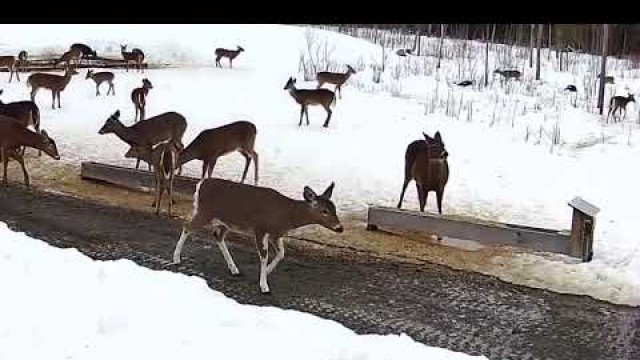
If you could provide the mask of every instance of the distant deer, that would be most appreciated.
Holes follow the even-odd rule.
[[[9,103],[5,103],[0,100],[0,115],[8,116],[15,119],[21,123],[24,127],[33,126],[36,133],[40,133],[40,112],[38,106],[32,101],[18,101]],[[21,152],[23,156],[26,148],[23,147]],[[0,89],[0,96],[3,92],[3,89]],[[40,149],[38,155],[42,155]]]
[[[470,86],[474,84],[475,84],[475,80],[465,80],[454,84],[461,87],[465,87]]]
[[[18,71],[25,71],[28,64],[28,55],[27,51],[23,50],[22,49],[19,53],[18,58]]]
[[[628,97],[622,96],[613,96],[610,100],[610,106],[606,121],[608,122],[610,114],[613,114],[615,122],[615,114],[618,109],[621,116],[622,110],[624,110],[624,117],[626,117],[627,112],[626,107],[630,101],[635,103],[635,99],[633,94],[628,94]]]
[[[107,93],[108,96],[110,92],[115,96],[114,83],[113,85],[114,73],[112,72],[106,71],[94,73],[90,68],[87,72],[85,79],[91,79],[95,82],[96,86],[96,96],[100,96],[99,87],[103,82],[107,82],[109,86]]]
[[[496,69],[493,74],[498,74],[502,76],[502,82],[507,81],[512,78],[519,81],[522,74],[520,71],[516,70],[504,70]]]
[[[78,67],[76,66],[79,65],[80,58],[82,57],[82,53],[80,50],[76,49],[71,49],[67,51],[61,56],[61,57],[54,62],[54,67],[56,67],[63,62],[68,69],[72,64],[73,62],[74,67]]]
[[[155,196],[152,204],[155,208],[156,213],[159,216],[163,192],[166,190],[169,198],[168,203],[168,213],[171,217],[172,212],[173,198],[173,182],[177,165],[178,152],[180,151],[179,145],[171,140],[166,140],[155,145],[151,148],[138,146],[131,147],[125,155],[126,158],[136,158],[141,159],[146,162],[152,164],[155,176]]]
[[[405,164],[404,181],[400,197],[397,207],[399,210],[402,204],[406,188],[411,180],[415,180],[420,206],[420,211],[423,212],[427,201],[428,191],[436,191],[438,211],[442,215],[442,201],[445,187],[448,181],[449,173],[449,169],[447,159],[448,155],[441,137],[440,133],[436,132],[434,138],[429,137],[427,134],[423,133],[425,140],[417,140],[409,144],[406,150],[405,157]]]
[[[95,58],[98,56],[97,55],[96,51],[92,49],[92,48],[85,44],[79,43],[75,43],[71,45],[70,50],[76,50],[80,52],[82,58]]]
[[[232,63],[235,58],[242,52],[245,50],[241,47],[239,46],[238,45],[236,50],[232,50],[221,48],[217,48],[215,51],[216,58],[215,63],[216,63],[216,67],[222,67],[221,63],[220,62],[221,58],[225,57],[229,59],[229,64],[231,69],[232,67]]]
[[[9,82],[11,82],[14,74],[15,73],[17,80],[20,81],[19,74],[16,70],[18,64],[16,58],[13,56],[0,56],[0,68],[8,68],[8,69],[10,73],[10,77]]]
[[[134,63],[137,68],[140,72],[144,72],[143,69],[143,62],[145,58],[145,54],[142,50],[138,48],[134,48],[131,52],[127,52],[126,49],[127,45],[120,45],[121,49],[121,53],[126,63],[126,70],[128,73],[129,65],[130,63]]]
[[[331,106],[336,101],[335,93],[326,89],[296,89],[295,84],[296,80],[290,77],[285,85],[284,90],[288,90],[290,94],[299,105],[301,106],[299,126],[302,126],[302,118],[303,114],[306,114],[306,124],[309,125],[308,110],[308,105],[321,105],[328,114],[323,126],[328,127],[332,113]]]
[[[42,73],[35,73],[29,76],[27,83],[32,88],[31,93],[31,101],[35,102],[35,97],[39,89],[42,88],[49,89],[52,94],[52,109],[55,109],[55,99],[58,98],[58,108],[61,108],[60,99],[60,94],[64,91],[71,80],[72,76],[79,73],[72,67],[67,67],[64,75],[62,76],[54,74]]]
[[[405,57],[411,55],[412,55],[412,49],[399,49],[396,51],[396,55],[403,57]]]
[[[139,120],[144,120],[145,116],[146,98],[149,92],[149,90],[153,88],[152,83],[146,78],[142,80],[143,84],[142,87],[134,89],[131,94],[131,99],[134,105],[136,112],[136,116],[133,120],[138,121],[138,115],[140,113]]]
[[[3,184],[7,186],[7,170],[9,158],[15,159],[20,165],[23,172],[25,186],[30,187],[29,177],[24,164],[24,159],[19,150],[20,147],[31,147],[43,151],[48,155],[57,160],[61,159],[60,158],[55,141],[49,137],[47,133],[44,129],[39,133],[34,132],[23,126],[20,122],[13,118],[2,115],[0,115],[0,157],[3,162]]]
[[[113,133],[119,138],[131,147],[136,146],[146,147],[150,149],[155,145],[166,140],[172,140],[181,149],[185,148],[181,141],[187,126],[186,119],[181,114],[174,112],[166,112],[152,117],[143,121],[138,122],[131,126],[125,126],[120,120],[120,111],[118,110],[110,116],[98,132],[100,135]],[[136,165],[137,170],[139,167],[140,159],[138,159]]]
[[[334,203],[330,200],[334,186],[333,182],[322,194],[318,195],[308,186],[304,187],[303,196],[304,200],[295,200],[285,196],[273,189],[253,186],[215,178],[208,178],[200,181],[196,187],[192,217],[184,225],[173,255],[174,264],[180,263],[181,252],[185,242],[192,232],[201,229],[206,225],[212,224],[214,228],[214,239],[218,245],[227,263],[228,268],[232,275],[240,274],[226,246],[225,239],[228,232],[251,234],[254,238],[260,260],[260,289],[263,294],[270,294],[267,277],[284,257],[284,242],[282,237],[292,230],[306,225],[317,224],[340,234],[344,230],[336,211]],[[277,242],[278,252],[269,263],[269,244]]]
[[[238,121],[215,128],[202,131],[179,155],[177,164],[180,166],[194,159],[203,160],[202,175],[203,180],[207,171],[210,178],[218,158],[234,151],[240,152],[245,157],[245,166],[241,180],[242,184],[245,180],[251,160],[254,162],[254,183],[258,185],[258,155],[254,148],[257,130],[253,123],[246,121]]]
[[[318,82],[317,89],[321,88],[324,83],[336,84],[335,91],[341,99],[341,88],[344,83],[348,80],[351,75],[357,72],[349,65],[347,65],[347,70],[345,73],[323,72],[318,72],[316,75],[316,79]]]
[[[615,84],[615,80],[613,76],[605,76],[604,79],[605,84]],[[597,75],[597,79],[603,78],[602,77],[602,73],[600,73]]]

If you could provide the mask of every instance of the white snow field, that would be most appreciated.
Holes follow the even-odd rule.
[[[8,229],[5,223],[0,223],[0,283],[3,287],[0,314],[0,359],[102,359],[133,358],[174,359],[178,358],[199,359],[223,358],[248,359],[259,357],[263,359],[322,360],[429,359],[438,360],[487,359],[482,356],[472,356],[440,348],[430,347],[414,341],[407,335],[359,335],[336,322],[293,310],[239,304],[221,293],[210,289],[202,278],[163,271],[155,271],[138,266],[129,260],[96,262],[74,249],[60,249]]]
[[[41,107],[43,127],[57,140],[63,161],[74,163],[89,160],[128,165],[135,163],[122,157],[127,147],[113,135],[96,134],[109,115],[119,108],[124,122],[131,125],[134,113],[129,94],[147,76],[153,84],[147,102],[147,116],[177,110],[188,118],[185,145],[204,129],[243,119],[252,121],[259,127],[256,148],[260,156],[260,184],[278,189],[287,195],[300,197],[304,184],[320,190],[335,180],[334,198],[341,212],[363,216],[368,204],[396,206],[402,182],[404,154],[407,144],[439,129],[447,146],[451,176],[445,192],[444,213],[557,229],[570,229],[571,211],[566,202],[578,195],[602,208],[596,220],[595,257],[587,264],[563,256],[523,253],[492,259],[493,274],[508,281],[569,293],[584,294],[618,303],[640,305],[640,241],[636,231],[637,218],[635,205],[640,204],[640,172],[636,168],[640,155],[637,108],[631,103],[626,121],[605,125],[593,111],[595,100],[591,93],[597,59],[588,55],[572,55],[570,71],[559,72],[543,50],[542,82],[533,81],[533,72],[526,64],[526,49],[491,46],[490,69],[513,66],[524,71],[523,81],[501,86],[495,77],[488,88],[457,88],[450,83],[468,77],[482,79],[484,44],[447,40],[441,71],[435,72],[435,58],[428,56],[400,58],[387,51],[385,69],[377,83],[372,80],[383,53],[381,47],[365,40],[317,29],[311,55],[331,57],[333,69],[344,71],[348,62],[358,71],[343,88],[328,129],[323,128],[324,111],[313,107],[309,111],[311,125],[298,127],[299,108],[283,88],[289,76],[296,76],[299,87],[314,88],[316,82],[305,82],[300,70],[301,52],[309,52],[308,31],[305,27],[270,25],[3,25],[0,30],[15,35],[0,44],[0,52],[12,54],[25,47],[30,53],[59,52],[78,40],[94,46],[100,56],[119,56],[119,42],[143,48],[151,63],[172,63],[176,68],[151,70],[143,74],[116,69],[116,97],[95,97],[93,81],[83,79],[86,71],[75,77],[62,95],[62,110],[51,110],[49,92],[41,91],[36,100]],[[607,89],[607,95],[640,89],[638,73],[621,60],[611,59],[608,63],[617,83]],[[214,175],[239,180],[245,159],[237,153],[218,160]],[[215,47],[244,47],[231,70],[223,58],[223,69],[213,67]],[[8,84],[1,74],[4,102],[28,98],[29,91],[24,81]],[[579,88],[577,107],[571,106],[570,94],[561,91],[570,82]],[[417,209],[415,186],[409,185],[404,208]],[[462,45],[478,52],[475,59],[456,57]],[[200,163],[188,164],[188,173],[200,175]],[[435,212],[435,195],[431,195],[426,208]],[[437,39],[423,39],[431,50]]]

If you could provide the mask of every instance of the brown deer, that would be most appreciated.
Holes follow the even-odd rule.
[[[10,77],[9,82],[11,82],[14,74],[15,73],[17,80],[20,81],[19,77],[19,73],[16,70],[18,64],[16,58],[13,56],[0,56],[0,68],[8,68],[8,69],[10,73]]]
[[[615,80],[613,76],[605,76],[604,79],[605,84],[615,84]],[[602,73],[600,73],[597,75],[597,79],[601,79],[602,77]]]
[[[522,74],[520,71],[516,70],[504,70],[496,69],[493,74],[500,74],[502,78],[502,82],[508,81],[508,80],[513,78],[514,79],[520,81],[520,78]]]
[[[166,112],[136,123],[131,126],[125,126],[120,120],[120,111],[118,110],[108,118],[98,132],[100,135],[113,133],[119,138],[131,147],[136,146],[146,147],[150,149],[155,145],[163,141],[172,140],[181,149],[185,148],[181,141],[187,126],[186,119],[181,114],[174,112]],[[138,159],[136,165],[136,170],[139,167],[140,159]]]
[[[73,75],[77,75],[79,73],[72,67],[67,67],[63,76],[54,74],[42,73],[35,73],[29,76],[27,83],[32,88],[31,93],[31,101],[35,102],[35,97],[39,89],[42,88],[49,89],[52,94],[52,109],[55,109],[55,99],[58,98],[58,108],[61,108],[60,97],[61,92],[65,90]]]
[[[202,160],[203,164],[202,171],[202,179],[208,171],[207,177],[211,177],[212,172],[218,158],[234,151],[240,152],[245,157],[245,165],[241,181],[242,184],[245,180],[251,160],[254,162],[254,184],[258,185],[258,155],[254,148],[257,130],[253,123],[246,121],[238,121],[215,128],[202,131],[186,148],[179,153],[177,165],[180,166],[194,159]]]
[[[28,64],[28,55],[27,51],[23,50],[22,49],[19,53],[18,58],[18,71],[26,71],[26,68]]]
[[[38,107],[33,101],[18,101],[9,103],[5,103],[0,100],[0,115],[8,116],[15,119],[21,123],[24,127],[33,126],[36,133],[40,133],[40,112]],[[23,147],[21,154],[24,155],[25,147]],[[3,92],[3,89],[0,89],[0,96]],[[41,155],[40,149],[37,155]]]
[[[109,86],[107,93],[107,97],[111,91],[111,93],[115,97],[115,91],[113,82],[114,76],[113,72],[106,71],[94,73],[90,68],[87,72],[85,79],[91,79],[95,82],[96,86],[96,96],[100,96],[99,87],[103,82],[107,82]]]
[[[142,80],[143,84],[142,87],[136,88],[132,91],[131,95],[131,99],[134,105],[136,112],[136,116],[134,119],[137,123],[138,119],[138,115],[140,113],[139,120],[144,120],[145,116],[146,98],[149,92],[149,90],[153,88],[152,83],[146,78]]]
[[[215,51],[216,59],[215,61],[216,67],[222,67],[221,63],[220,62],[221,58],[225,57],[229,59],[230,68],[232,68],[232,63],[235,58],[242,52],[245,50],[241,47],[239,46],[238,45],[236,50],[232,50],[221,48],[217,48]]]
[[[351,66],[347,65],[347,70],[345,73],[323,72],[318,72],[316,75],[316,79],[318,82],[317,89],[321,88],[325,83],[327,83],[336,85],[335,91],[341,99],[341,88],[344,83],[349,79],[351,75],[357,73]]]
[[[171,217],[172,211],[172,206],[174,202],[173,197],[173,182],[177,165],[178,152],[181,150],[176,143],[171,140],[166,140],[155,145],[150,149],[147,147],[135,146],[131,147],[125,155],[126,158],[136,158],[141,159],[146,162],[152,164],[155,176],[155,195],[154,200],[151,206],[156,208],[155,211],[159,216],[162,197],[162,195],[166,189],[169,198],[168,203],[168,213]]]
[[[120,45],[121,49],[121,53],[126,63],[126,71],[128,72],[130,63],[134,63],[137,68],[140,72],[144,72],[143,67],[143,62],[145,58],[145,54],[142,50],[138,48],[134,48],[132,51],[128,52],[126,51],[127,45]]]
[[[9,158],[15,159],[21,166],[23,173],[25,185],[30,187],[29,177],[24,164],[24,158],[20,153],[19,148],[25,146],[34,148],[43,151],[48,155],[57,160],[61,159],[60,158],[55,141],[49,137],[47,133],[44,129],[39,133],[34,132],[23,126],[20,122],[13,118],[2,115],[0,115],[0,157],[3,163],[3,184],[7,186],[7,170]]]
[[[610,100],[610,106],[606,121],[609,122],[609,117],[613,112],[614,122],[617,115],[615,115],[618,110],[620,115],[622,114],[622,110],[624,110],[624,117],[626,117],[627,112],[626,107],[630,101],[635,103],[635,99],[633,94],[628,94],[628,97],[622,96],[613,96]]]
[[[61,63],[65,63],[66,67],[69,68],[72,64],[72,63],[77,67],[82,56],[82,52],[80,50],[72,48],[64,53],[61,57],[54,62],[54,67],[56,67]]]
[[[440,133],[436,132],[434,138],[429,137],[427,134],[423,133],[425,140],[417,140],[409,144],[405,153],[405,164],[404,181],[400,197],[397,207],[399,210],[402,204],[405,192],[408,185],[412,179],[416,181],[416,185],[420,206],[420,211],[424,213],[424,208],[427,202],[428,191],[436,191],[438,211],[442,215],[442,200],[445,187],[448,181],[449,173],[449,169],[447,159],[448,155],[441,137]]]
[[[290,94],[299,105],[301,106],[299,126],[302,126],[302,118],[303,114],[306,114],[306,124],[309,125],[308,108],[309,105],[321,105],[328,114],[323,126],[328,127],[332,113],[331,105],[335,104],[336,97],[334,92],[326,89],[296,89],[295,84],[296,80],[294,78],[290,77],[285,85],[284,90],[288,90]]]
[[[92,48],[85,44],[79,43],[75,43],[70,46],[70,50],[76,50],[80,52],[82,58],[95,58],[98,56],[97,55],[96,51],[92,49]]]
[[[303,196],[304,200],[295,200],[285,196],[271,188],[253,186],[215,178],[208,178],[200,181],[195,188],[192,217],[184,225],[173,255],[174,264],[180,263],[181,252],[185,242],[191,233],[211,223],[214,228],[214,239],[218,245],[226,261],[232,275],[239,275],[240,273],[227,248],[225,238],[228,232],[251,234],[254,238],[260,260],[260,289],[263,294],[270,293],[267,277],[284,257],[284,242],[282,237],[292,230],[306,225],[317,224],[338,233],[343,232],[343,227],[337,215],[334,203],[330,200],[334,186],[333,182],[322,194],[318,195],[308,186],[304,187]],[[269,244],[273,245],[276,241],[278,250],[274,258],[269,262]]]

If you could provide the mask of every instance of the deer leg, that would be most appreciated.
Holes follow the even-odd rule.
[[[254,151],[256,150],[251,150],[250,154],[253,159],[254,167],[254,184],[257,185],[258,185],[258,181],[259,177],[258,173],[258,153]]]
[[[20,82],[19,74],[19,70],[20,69],[14,68],[14,70],[17,80]]]
[[[231,69],[232,67],[232,60],[233,59],[229,58],[230,66]]]
[[[202,174],[201,179],[204,179],[206,174],[206,171],[208,167],[208,159],[203,159],[202,170]]]
[[[328,114],[324,124],[323,127],[328,128],[331,116],[332,116],[332,111],[329,107],[328,104],[325,108],[326,112],[327,110],[327,114]]]
[[[138,120],[138,116],[139,110],[138,106],[134,104],[135,106],[136,113],[135,114],[134,121],[137,122]]]
[[[421,185],[417,183],[416,182],[416,186],[418,194],[420,209],[421,212],[424,212],[424,210],[427,200],[427,193],[425,188]]]
[[[268,265],[266,271],[267,271],[267,275],[273,271],[278,264],[284,257],[285,256],[284,241],[280,236],[278,239],[278,251],[274,259]]]
[[[179,264],[181,260],[181,254],[184,244],[193,231],[201,228],[209,221],[199,213],[195,207],[190,221],[189,219],[184,225],[179,239],[176,245],[173,255],[173,264]],[[194,195],[195,200],[197,203],[199,195],[197,191]]]
[[[22,156],[20,155],[18,151],[10,151],[9,150],[8,155],[9,156],[16,160],[20,165],[23,172],[24,181],[26,186],[26,187],[30,187],[30,184],[29,177],[24,164],[24,160]]]
[[[6,186],[7,184],[7,177],[8,157],[8,153],[7,155],[8,150],[3,147],[0,147],[0,157],[2,158],[3,164],[3,185]]]
[[[300,117],[299,126],[303,125],[302,124],[302,120],[305,108],[304,105],[301,105],[300,113]]]
[[[436,195],[438,210],[439,214],[442,215],[442,201],[443,197],[444,189],[440,189],[436,191]]]
[[[245,165],[242,177],[240,182],[243,183],[244,183],[248,170],[251,160],[251,158],[248,153],[243,151],[244,152],[241,152],[245,159]]]
[[[37,92],[37,88],[34,87],[32,90],[30,96],[31,94],[31,101],[35,102],[35,97]]]
[[[210,178],[211,178],[213,170],[216,164],[217,160],[218,159],[214,157],[212,158],[211,158],[209,162],[207,171],[208,173],[207,177]]]
[[[109,95],[109,91],[111,91],[111,93],[114,97],[115,95],[115,91],[114,86],[112,82],[109,82],[109,90],[107,94],[108,95]]]
[[[155,177],[156,181],[155,188],[155,209],[156,215],[159,215],[161,204],[162,195],[164,191],[164,181],[163,181],[160,167],[156,167],[156,172]]]
[[[55,109],[55,93],[54,91],[50,92],[52,93],[52,109]]]
[[[100,94],[99,89],[99,85],[100,84],[96,83],[96,96],[99,96]]]
[[[405,178],[402,188],[399,201],[397,205],[397,208],[400,209],[403,201],[406,189],[410,181],[410,178],[406,176],[405,177]]]
[[[144,120],[145,118],[145,108],[143,105],[140,110],[140,121]]]
[[[240,272],[237,267],[226,245],[225,239],[227,234],[229,230],[226,226],[222,226],[218,225],[216,229],[214,226],[214,238],[227,264],[228,268],[232,275],[240,275]],[[216,231],[218,228],[221,231],[216,235]],[[214,225],[216,225],[214,221]]]
[[[268,249],[268,235],[260,231],[255,231],[255,244],[259,254],[261,267],[260,272],[260,286],[262,294],[269,294],[270,292],[267,280]]]
[[[61,108],[60,101],[61,96],[61,92],[59,90],[57,93],[58,104],[58,108]]]
[[[335,92],[338,93],[338,98],[341,99],[341,87],[340,85],[336,85]]]

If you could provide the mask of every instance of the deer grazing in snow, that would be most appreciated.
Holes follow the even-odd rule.
[[[399,210],[402,204],[405,192],[408,185],[411,180],[415,180],[420,206],[420,211],[423,212],[427,201],[428,191],[436,191],[438,211],[442,215],[442,201],[445,187],[448,181],[449,173],[449,169],[447,159],[448,155],[441,137],[440,133],[437,131],[433,139],[423,132],[425,140],[417,140],[409,144],[405,153],[405,162],[404,181],[400,197],[397,207]]]
[[[633,94],[628,94],[628,96],[613,96],[610,100],[610,106],[606,121],[608,123],[610,115],[613,114],[614,120],[615,122],[616,115],[615,115],[618,110],[620,115],[622,115],[622,110],[624,110],[624,117],[626,117],[627,112],[626,107],[630,101],[635,103],[635,99]]]
[[[254,184],[258,185],[258,155],[254,148],[257,130],[253,123],[246,121],[238,121],[215,128],[204,130],[188,145],[181,151],[178,157],[177,165],[180,166],[194,159],[202,160],[203,164],[202,171],[202,180],[206,176],[210,178],[218,158],[232,152],[237,151],[245,157],[245,166],[241,180],[242,184],[245,180],[251,160],[254,162]]]
[[[94,73],[90,68],[87,72],[85,79],[91,79],[95,82],[96,86],[96,96],[100,96],[99,88],[102,83],[107,82],[109,86],[107,93],[108,96],[111,91],[111,94],[115,96],[115,91],[113,82],[114,76],[113,72],[106,71]]]
[[[126,70],[128,73],[129,65],[130,63],[134,63],[136,68],[141,72],[144,72],[143,67],[144,69],[143,63],[145,56],[144,52],[141,49],[137,48],[132,49],[132,51],[128,52],[126,50],[127,45],[120,45],[121,49],[121,54],[126,63]]]
[[[10,73],[10,77],[9,82],[11,82],[14,74],[15,73],[17,80],[20,81],[19,74],[16,70],[17,70],[17,67],[18,63],[15,57],[16,56],[0,56],[0,68],[8,68],[8,69]]]
[[[336,97],[334,92],[326,89],[296,89],[295,84],[296,80],[294,78],[290,77],[285,85],[284,90],[288,90],[293,99],[301,106],[299,126],[301,126],[303,114],[306,114],[306,124],[309,125],[308,108],[309,105],[319,105],[323,107],[327,113],[327,117],[322,127],[328,127],[332,113],[331,105],[335,104]]]
[[[40,112],[38,106],[32,101],[18,101],[9,103],[5,103],[0,100],[0,115],[8,116],[15,119],[19,122],[26,128],[32,125],[36,133],[40,133]],[[23,147],[21,153],[23,156],[25,151],[25,147]],[[0,89],[0,96],[3,92],[3,89]],[[40,149],[38,155],[42,155]]]
[[[153,88],[152,83],[146,78],[142,80],[143,84],[142,87],[136,88],[132,91],[131,95],[131,99],[134,105],[136,112],[136,116],[134,120],[138,122],[138,113],[139,115],[139,120],[144,120],[145,116],[146,98],[149,92],[149,90]]]
[[[208,178],[200,181],[195,188],[192,217],[185,223],[173,254],[173,263],[180,263],[183,246],[191,233],[211,223],[214,228],[214,239],[218,245],[227,263],[228,268],[232,275],[240,274],[226,246],[225,239],[228,232],[248,234],[254,237],[260,260],[260,289],[263,294],[270,293],[267,277],[284,257],[284,242],[282,237],[292,230],[306,225],[317,224],[338,233],[343,232],[343,227],[337,215],[335,206],[331,199],[334,184],[332,183],[321,195],[317,195],[311,188],[305,186],[302,201],[289,198],[270,188],[253,186],[215,178]],[[277,242],[278,252],[269,263],[269,246]]]
[[[31,92],[31,101],[35,102],[35,97],[39,89],[42,88],[49,89],[52,94],[52,109],[55,109],[55,99],[58,98],[58,108],[61,108],[60,101],[60,93],[65,90],[66,87],[69,83],[73,75],[77,75],[79,73],[72,67],[67,67],[64,75],[62,76],[54,74],[42,73],[35,73],[29,76],[27,82],[32,89]]]
[[[321,88],[323,84],[328,83],[336,85],[335,91],[341,99],[341,88],[344,83],[349,79],[351,75],[357,73],[351,66],[347,65],[347,70],[345,73],[323,72],[318,72],[316,75],[316,79],[318,82],[317,89]]]
[[[238,45],[236,50],[232,50],[221,48],[219,48],[215,49],[216,60],[215,61],[216,67],[222,67],[222,66],[220,62],[221,58],[225,57],[229,59],[229,64],[231,69],[232,67],[232,63],[235,58],[242,52],[245,50],[241,47],[239,46]]]
[[[49,137],[47,133],[44,129],[37,133],[30,130],[14,118],[0,115],[0,157],[3,163],[3,184],[7,186],[7,170],[9,158],[15,159],[20,165],[23,172],[25,186],[30,187],[29,177],[24,164],[24,159],[19,150],[20,147],[31,147],[43,151],[48,155],[57,160],[61,159],[60,158],[55,141]]]
[[[75,50],[80,52],[81,54],[81,58],[96,58],[97,54],[95,50],[88,46],[88,45],[80,43],[75,43],[70,46],[70,50]]]

